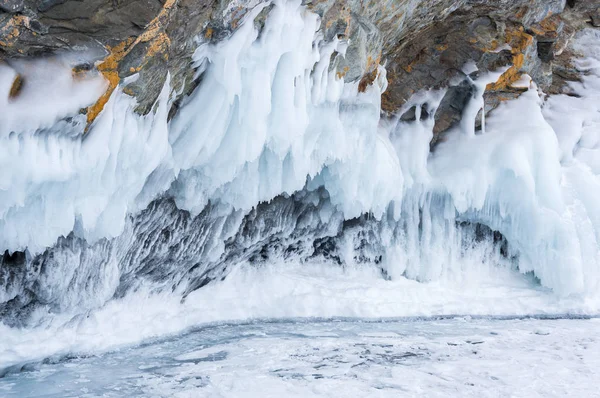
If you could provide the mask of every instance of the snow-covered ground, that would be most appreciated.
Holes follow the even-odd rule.
[[[425,317],[443,315],[513,316],[570,314],[591,315],[600,314],[600,299],[592,300],[590,296],[562,298],[515,271],[492,267],[466,272],[468,279],[421,283],[403,278],[392,281],[383,280],[372,267],[344,269],[327,264],[273,264],[262,268],[241,266],[231,273],[227,279],[195,291],[182,301],[179,295],[171,293],[157,295],[141,290],[122,299],[111,301],[101,309],[73,319],[71,314],[54,315],[48,324],[48,314],[40,314],[40,326],[24,329],[0,326],[0,369],[38,361],[51,357],[100,353],[119,347],[136,344],[147,339],[177,334],[203,324],[216,322],[309,317],[346,317],[369,318],[400,317]]]
[[[349,321],[256,323],[207,327],[172,340],[161,341],[97,356],[81,357],[36,366],[33,372],[10,374],[0,380],[0,395],[7,397],[229,397],[397,397],[402,396],[551,397],[558,396],[589,397],[600,396],[597,386],[600,379],[600,319],[567,319],[551,320],[527,319],[471,319],[467,317],[433,320],[410,320],[386,322]]]

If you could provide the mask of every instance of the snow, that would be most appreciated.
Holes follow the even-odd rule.
[[[532,87],[531,86],[533,79],[527,74],[522,74],[520,78],[516,81],[511,84],[511,87],[516,88],[528,89]]]
[[[358,318],[423,317],[460,314],[500,316],[514,316],[568,314],[600,314],[600,297],[561,299],[548,290],[535,285],[532,281],[508,269],[483,264],[474,260],[471,264],[463,264],[464,273],[457,279],[450,275],[437,282],[421,283],[403,278],[390,281],[383,280],[374,269],[361,267],[341,269],[327,264],[273,264],[258,269],[251,266],[239,266],[222,282],[208,285],[192,293],[182,301],[176,291],[153,295],[150,285],[117,300],[112,300],[100,309],[75,318],[68,314],[54,315],[49,322],[46,313],[37,313],[39,326],[23,329],[0,326],[0,369],[59,356],[95,354],[137,343],[152,338],[180,333],[198,325],[227,321],[242,321],[250,319],[278,319],[312,317],[354,317]]]
[[[15,59],[10,60],[10,64],[4,63],[0,64],[0,136],[3,140],[12,132],[34,131],[39,128],[52,128],[64,115],[75,114],[81,109],[93,104],[106,88],[107,84],[98,74],[82,72],[75,76],[72,70],[74,61],[83,61],[69,56],[63,56],[30,61]],[[9,94],[15,80],[19,74],[22,80],[22,84],[19,94],[14,98],[10,98]],[[39,165],[40,169],[45,165]]]
[[[82,357],[32,367],[34,371],[9,375],[0,381],[0,390],[6,397],[71,396],[84,397],[99,396],[109,397],[136,396],[169,397],[368,397],[427,396],[438,397],[457,396],[489,397],[506,396],[598,396],[596,382],[600,375],[599,320],[473,319],[465,318],[379,322],[352,321],[256,323],[207,327],[177,338],[98,356]]]

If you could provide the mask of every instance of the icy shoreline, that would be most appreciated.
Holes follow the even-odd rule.
[[[382,396],[414,395],[443,396],[453,395],[470,396],[538,396],[559,395],[595,396],[600,358],[599,319],[584,320],[570,319],[547,320],[531,319],[473,319],[467,318],[372,322],[356,320],[281,322],[214,325],[173,339],[161,340],[104,354],[71,358],[39,365],[23,373],[10,374],[0,379],[0,390],[5,397],[74,396],[134,397],[139,396],[171,397],[214,396],[226,397],[255,396]]]
[[[176,335],[214,322],[247,321],[254,319],[333,317],[366,318],[431,317],[467,314],[471,316],[522,317],[532,316],[551,317],[561,314],[586,317],[600,315],[600,299],[593,300],[589,297],[559,298],[550,291],[537,287],[514,271],[490,268],[488,272],[473,277],[470,281],[421,283],[405,279],[386,281],[370,269],[341,269],[326,265],[280,265],[261,268],[240,267],[221,283],[208,285],[192,293],[182,302],[176,294],[166,293],[158,295],[143,290],[109,302],[102,308],[74,318],[69,313],[48,318],[40,314],[40,325],[32,328],[10,328],[0,325],[0,368],[39,361],[53,356],[78,355],[92,355],[134,345],[157,338]]]

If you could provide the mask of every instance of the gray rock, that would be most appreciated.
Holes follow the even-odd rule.
[[[467,61],[474,61],[481,72],[515,64],[501,84],[495,85],[486,96],[486,110],[493,109],[501,100],[519,95],[509,85],[523,73],[529,73],[544,90],[552,84],[552,66],[562,35],[560,22],[545,23],[550,16],[562,13],[566,0],[386,0],[365,2],[361,0],[302,0],[305,6],[321,16],[321,30],[327,40],[336,36],[349,40],[350,44],[345,57],[335,57],[330,66],[348,81],[360,81],[359,88],[364,88],[373,82],[378,64],[385,64],[388,74],[389,86],[381,101],[385,114],[394,115],[414,93],[422,89],[447,87]],[[125,88],[126,92],[136,97],[139,104],[137,111],[144,114],[151,110],[168,72],[174,89],[178,94],[170,114],[176,113],[179,101],[197,86],[190,61],[197,44],[196,38],[212,42],[222,40],[231,35],[255,1],[237,0],[234,7],[230,7],[231,0],[133,0],[126,2],[110,0],[26,0],[27,19],[0,18],[0,37],[16,24],[19,33],[8,42],[0,39],[0,51],[9,56],[30,56],[69,49],[97,49],[99,59],[110,53],[115,45],[126,43],[122,56],[118,59],[117,72],[121,80],[135,73],[140,77]],[[435,115],[436,122],[435,133],[441,133],[460,120],[469,88],[462,83],[450,88]],[[269,9],[261,13],[255,22],[256,28],[261,29]],[[143,40],[134,40],[149,29],[153,34]],[[512,51],[495,51],[505,43],[513,47]],[[583,7],[579,1],[575,9]]]
[[[554,58],[554,49],[557,38],[556,36],[552,37],[537,37],[538,44],[537,42],[538,57],[544,62],[551,62]]]
[[[41,0],[37,8],[40,12],[43,12],[47,11],[53,7],[57,5],[65,3],[68,0]]]
[[[435,127],[434,131],[436,134],[432,144],[433,147],[440,138],[440,133],[447,130],[460,122],[463,111],[466,106],[473,97],[476,91],[476,90],[472,83],[465,79],[460,84],[450,87],[441,102],[435,115]]]
[[[593,12],[592,12],[590,16],[591,18],[591,22],[594,27],[600,27],[600,8]]]
[[[24,8],[24,4],[23,0],[0,0],[0,10],[9,13],[16,13],[22,11]]]

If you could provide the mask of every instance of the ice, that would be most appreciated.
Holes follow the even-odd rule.
[[[587,314],[600,312],[600,299],[561,299],[548,290],[540,288],[505,268],[490,267],[481,270],[481,263],[463,264],[466,272],[461,279],[447,279],[425,284],[404,278],[388,281],[381,278],[375,269],[356,266],[342,269],[324,263],[302,264],[273,263],[260,269],[249,265],[235,268],[225,281],[206,286],[190,294],[183,301],[177,292],[166,291],[161,294],[153,294],[151,285],[146,284],[124,298],[111,301],[101,308],[74,319],[68,314],[56,315],[49,321],[43,311],[35,314],[39,326],[24,329],[8,327],[0,324],[0,369],[50,357],[99,353],[120,348],[153,338],[181,333],[199,325],[217,322],[312,317],[352,317],[357,318],[423,317],[461,314],[503,316],[528,316],[532,314]]]
[[[479,113],[484,109],[484,97],[485,89],[488,84],[496,82],[500,77],[509,67],[504,67],[497,70],[484,73],[474,81],[469,77],[467,77],[474,89],[473,96],[463,111],[461,117],[460,128],[463,134],[470,136],[475,136],[475,126],[474,121]],[[485,113],[482,111],[482,130],[485,134]]]
[[[98,74],[83,72],[73,73],[74,62],[86,60],[84,55],[75,58],[71,56],[54,57],[33,61],[14,59],[8,64],[0,63],[0,138],[5,139],[11,133],[19,133],[32,132],[40,128],[51,128],[62,118],[68,115],[76,114],[79,110],[93,104],[106,88],[107,84]],[[22,83],[18,95],[11,99],[9,94],[18,75]]]
[[[158,102],[156,113],[145,117],[138,117],[133,112],[135,101],[130,97],[123,95],[120,89],[115,91],[91,130],[82,138],[81,133],[85,122],[80,120],[71,127],[67,121],[44,130],[43,120],[36,124],[37,129],[15,130],[1,137],[0,156],[0,167],[3,172],[0,184],[0,246],[11,251],[28,249],[32,254],[54,244],[60,235],[66,236],[73,230],[92,242],[100,238],[120,235],[122,231],[126,214],[135,211],[135,199],[142,189],[148,176],[155,170],[170,151],[167,140],[168,82]],[[65,134],[70,128],[74,134]],[[77,110],[82,103],[76,102]]]
[[[351,217],[370,211],[382,216],[391,199],[401,199],[403,178],[388,140],[378,131],[380,94],[386,88],[385,72],[382,68],[375,84],[364,94],[357,94],[357,83],[345,85],[328,66],[332,53],[344,54],[346,44],[337,40],[325,44],[317,31],[318,17],[302,8],[299,2],[278,2],[260,38],[251,21],[266,4],[257,5],[240,29],[228,40],[213,46],[201,44],[194,61],[206,69],[202,85],[188,100],[176,119],[167,127],[168,81],[158,102],[158,111],[143,117],[133,114],[134,100],[117,88],[103,111],[83,138],[81,120],[73,129],[77,134],[66,136],[60,133],[65,128],[60,123],[52,127],[34,119],[31,126],[5,135],[1,160],[5,173],[0,184],[2,190],[0,204],[0,246],[11,251],[28,249],[31,254],[38,253],[72,230],[92,243],[101,237],[113,237],[123,232],[125,214],[136,212],[173,183],[170,191],[180,207],[197,215],[209,201],[219,201],[247,210],[282,193],[292,193],[303,188],[308,178],[316,178],[332,190],[334,201]],[[69,108],[48,106],[55,118],[66,118],[98,96],[98,90],[85,89],[87,97]],[[52,71],[42,64],[37,73]],[[11,71],[4,80],[11,81],[15,75]],[[45,93],[53,88],[41,86],[40,92]],[[386,178],[370,178],[373,172]],[[17,162],[27,167],[14,167]]]
[[[512,49],[512,47],[507,43],[506,43],[502,45],[497,47],[497,48],[491,51],[494,53],[499,53],[506,50],[511,51]]]
[[[488,133],[471,137],[457,134],[440,145],[429,163],[432,175],[437,176],[438,180],[451,196],[460,218],[479,222],[501,232],[521,255],[519,266],[522,272],[533,270],[542,283],[560,292],[572,293],[583,290],[581,268],[573,267],[572,258],[565,259],[550,257],[558,250],[568,255],[569,245],[565,249],[559,246],[564,240],[555,241],[558,234],[564,233],[564,237],[568,236],[566,208],[560,186],[561,174],[557,141],[553,131],[543,118],[539,106],[539,99],[536,92],[532,90],[524,94],[517,100],[501,105],[488,121]],[[527,117],[518,118],[518,113]]]
[[[598,319],[471,319],[465,316],[444,319],[415,319],[374,322],[366,320],[301,320],[222,324],[207,326],[187,334],[105,354],[54,359],[43,364],[29,364],[29,372],[10,373],[0,380],[0,390],[5,397],[76,396],[240,397],[289,396],[308,397],[369,396],[394,397],[406,395],[451,396],[458,391],[467,396],[529,396],[562,395],[594,396],[598,376],[600,347],[597,330]]]
[[[378,134],[380,95],[386,84],[383,68],[374,86],[365,94],[357,94],[357,84],[345,85],[328,66],[333,52],[344,53],[344,43],[336,39],[326,44],[317,32],[318,17],[302,9],[298,2],[279,2],[271,13],[266,26],[259,39],[253,25],[247,24],[228,41],[209,48],[205,46],[196,55],[196,63],[203,63],[198,57],[207,57],[210,62],[204,78],[207,82],[194,93],[172,124],[171,139],[174,162],[180,173],[172,192],[179,206],[197,213],[210,201],[220,200],[242,209],[250,209],[258,202],[267,201],[284,192],[290,194],[304,187],[307,177],[314,178],[320,173],[319,183],[331,188],[332,198],[352,217],[370,210],[382,215],[392,197],[401,198],[401,190],[392,191],[383,179],[368,179],[366,174],[387,175],[395,184],[395,189],[402,186],[402,176],[388,142]],[[361,184],[372,180],[372,189],[357,189]],[[355,198],[353,202],[346,201],[347,196]]]

